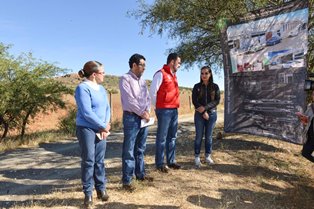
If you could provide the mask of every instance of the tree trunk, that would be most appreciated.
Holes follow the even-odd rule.
[[[9,128],[9,124],[5,122],[3,122],[4,131],[2,135],[0,143],[1,142],[2,142],[7,135],[8,133]]]
[[[22,122],[22,126],[20,139],[23,140],[25,134],[26,126],[27,122],[29,117],[32,112],[33,108],[31,108],[27,113]]]
[[[5,121],[3,117],[4,116],[0,116],[0,125],[2,125],[4,130],[4,131],[0,139],[0,142],[2,142],[7,135],[8,133],[9,128],[9,124],[6,122]]]

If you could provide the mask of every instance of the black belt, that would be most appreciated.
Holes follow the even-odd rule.
[[[137,115],[136,113],[127,111],[123,111],[124,114]]]

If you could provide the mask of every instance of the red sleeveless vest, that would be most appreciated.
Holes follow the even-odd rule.
[[[180,104],[179,103],[179,89],[176,75],[171,73],[171,68],[166,65],[164,65],[162,69],[159,71],[161,72],[163,76],[163,80],[158,91],[157,92],[156,104],[156,108],[178,108]]]

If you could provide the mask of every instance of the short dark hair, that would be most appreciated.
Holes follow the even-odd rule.
[[[79,77],[83,78],[84,77],[88,78],[90,76],[94,73],[99,72],[99,67],[103,66],[101,65],[103,64],[97,61],[89,61],[85,63],[83,69],[82,68],[79,72],[78,70]]]
[[[146,61],[145,57],[143,55],[139,54],[135,53],[137,54],[134,54],[130,57],[129,62],[129,66],[131,70],[134,62],[136,64],[139,65],[141,59],[145,60]]]
[[[167,58],[167,64],[168,64],[173,60],[175,60],[176,61],[178,57],[179,57],[177,53],[170,53]]]

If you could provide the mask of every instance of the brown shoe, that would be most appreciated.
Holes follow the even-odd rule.
[[[169,168],[168,167],[163,165],[162,167],[157,168],[157,170],[163,173],[168,173],[169,172]]]
[[[92,198],[92,196],[85,195],[84,201],[84,205],[86,209],[88,209],[92,208],[93,203]]]
[[[154,178],[150,176],[145,175],[143,178],[137,178],[138,181],[144,181],[149,182],[153,182]]]
[[[169,164],[168,167],[176,170],[176,169],[180,169],[181,167],[179,164],[175,163],[171,164]]]
[[[97,199],[99,199],[103,201],[107,201],[109,199],[109,195],[107,194],[106,190],[104,191],[96,191],[97,195]]]
[[[135,187],[131,184],[123,184],[123,189],[129,192],[131,192],[135,191]]]

